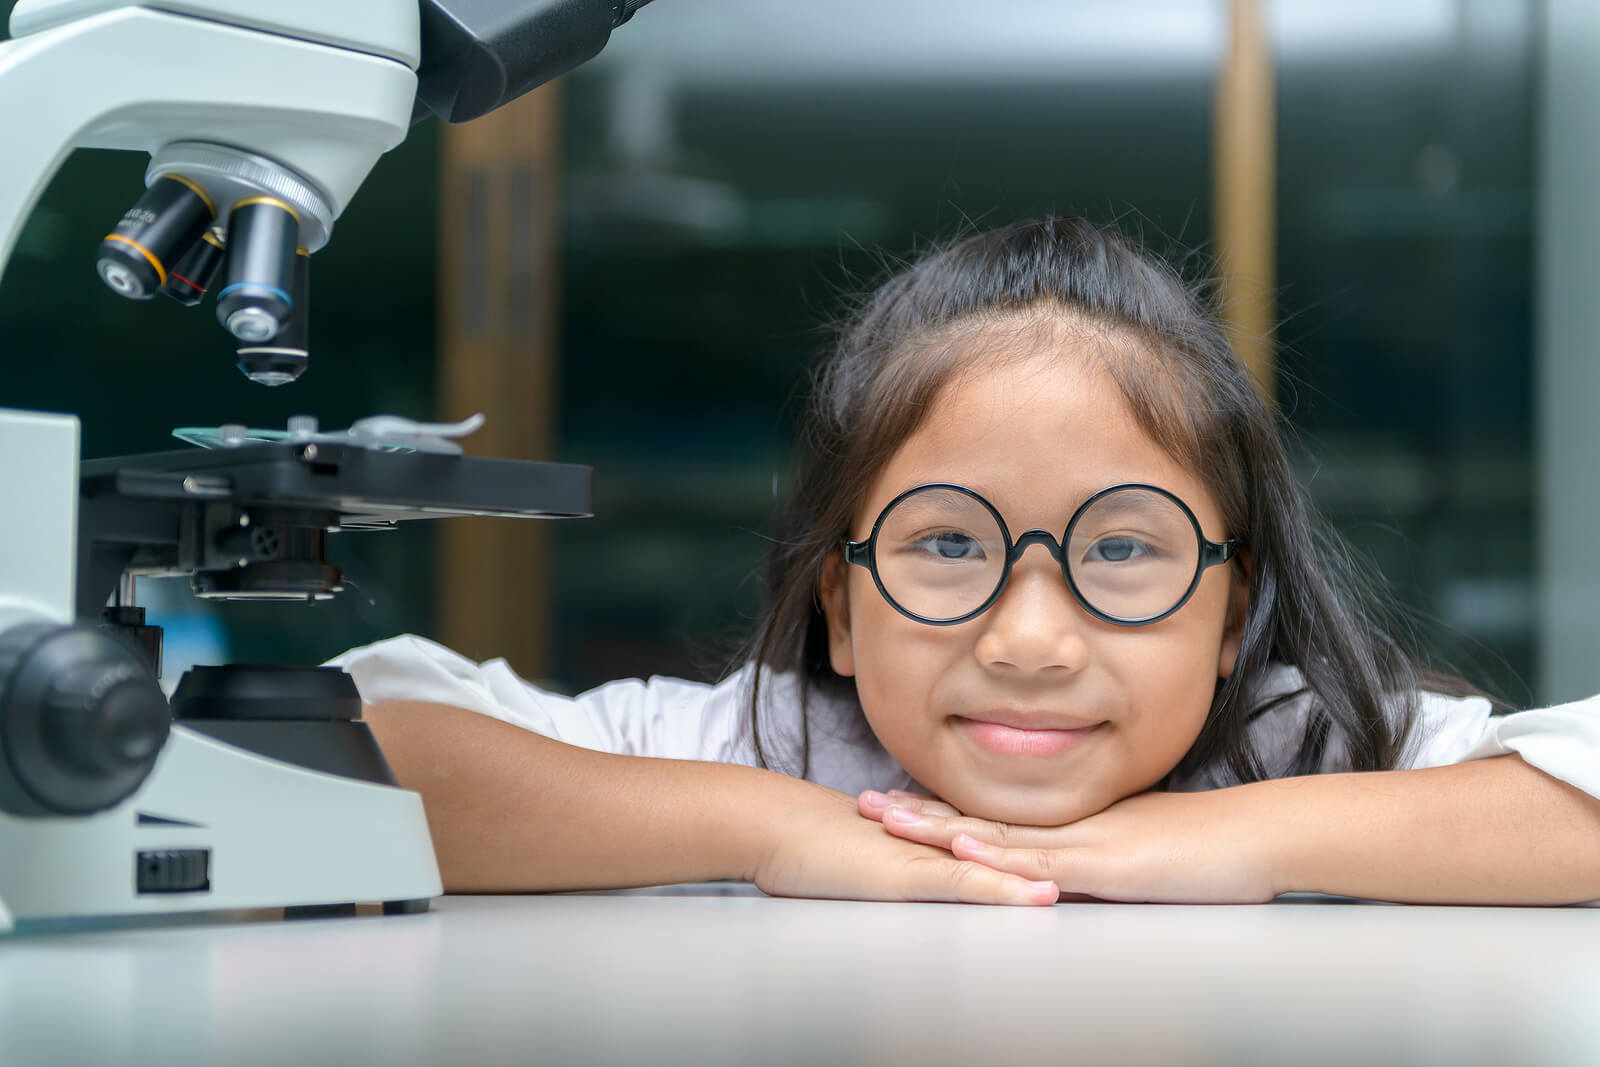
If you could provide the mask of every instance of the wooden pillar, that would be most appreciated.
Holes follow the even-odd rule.
[[[553,82],[475,121],[445,128],[441,136],[438,416],[452,421],[483,411],[488,423],[465,442],[468,454],[516,459],[553,460],[559,281],[558,231],[560,86]],[[438,636],[445,644],[476,660],[504,656],[520,674],[535,678],[547,675],[551,598],[546,521],[474,517],[439,521],[437,581]]]
[[[1254,374],[1263,393],[1269,400],[1275,398],[1276,378],[1272,337],[1276,324],[1276,216],[1274,75],[1263,0],[1230,0],[1229,46],[1217,84],[1213,124],[1214,233],[1219,265],[1223,273],[1223,318],[1236,349]]]

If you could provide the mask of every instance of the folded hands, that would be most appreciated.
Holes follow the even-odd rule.
[[[1196,793],[1145,793],[1124,799],[1099,813],[1067,825],[1055,827],[1018,826],[967,817],[945,803],[908,793],[866,791],[858,797],[858,813],[881,824],[890,835],[947,850],[955,857],[1032,880],[1053,881],[1064,898],[1187,903],[1243,903],[1268,901],[1280,892],[1273,874],[1271,838],[1247,788]]]

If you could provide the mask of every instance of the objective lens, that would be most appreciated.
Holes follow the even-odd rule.
[[[214,220],[215,208],[200,186],[173,174],[158,177],[134,206],[127,211],[101,244],[97,260],[97,272],[112,290],[131,299],[149,299],[167,283],[171,266],[194,246]]]
[[[187,307],[197,306],[202,300],[224,258],[224,248],[220,241],[208,230],[186,255],[173,266],[161,291]]]
[[[309,253],[301,250],[296,253],[292,293],[293,308],[283,329],[264,345],[240,347],[237,351],[239,369],[252,381],[269,386],[286,384],[298,378],[308,365],[309,303]]]
[[[231,212],[228,226],[225,286],[218,292],[217,319],[239,340],[254,344],[266,344],[284,329],[295,306],[292,291],[299,224],[297,215],[286,203],[271,197],[255,197],[237,203]]]

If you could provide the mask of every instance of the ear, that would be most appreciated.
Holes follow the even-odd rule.
[[[1241,645],[1249,606],[1250,586],[1250,558],[1247,552],[1241,552],[1237,559],[1237,568],[1229,568],[1230,587],[1228,609],[1221,643],[1218,668],[1218,678],[1227,678],[1235,666]]]
[[[849,678],[855,674],[853,647],[851,637],[846,575],[847,568],[840,551],[835,550],[824,561],[818,585],[818,594],[827,623],[830,662],[835,672]]]

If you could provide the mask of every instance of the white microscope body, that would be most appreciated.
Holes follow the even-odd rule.
[[[146,7],[91,0],[19,0],[11,17],[12,40],[0,43],[0,138],[5,146],[0,175],[0,277],[25,219],[64,158],[79,146],[149,152],[153,172],[175,153],[204,162],[190,178],[224,207],[254,190],[289,202],[300,215],[302,250],[313,253],[380,156],[401,142],[411,123],[419,58],[419,9],[415,0],[164,0]],[[0,814],[0,932],[14,920],[383,902],[388,910],[419,910],[442,888],[419,796],[396,787],[315,770],[234,747],[177,723],[139,789],[110,809],[88,814]],[[65,626],[77,618],[75,580],[79,469],[77,420],[70,416],[0,410],[0,494],[7,516],[0,524],[0,632],[37,623]]]

